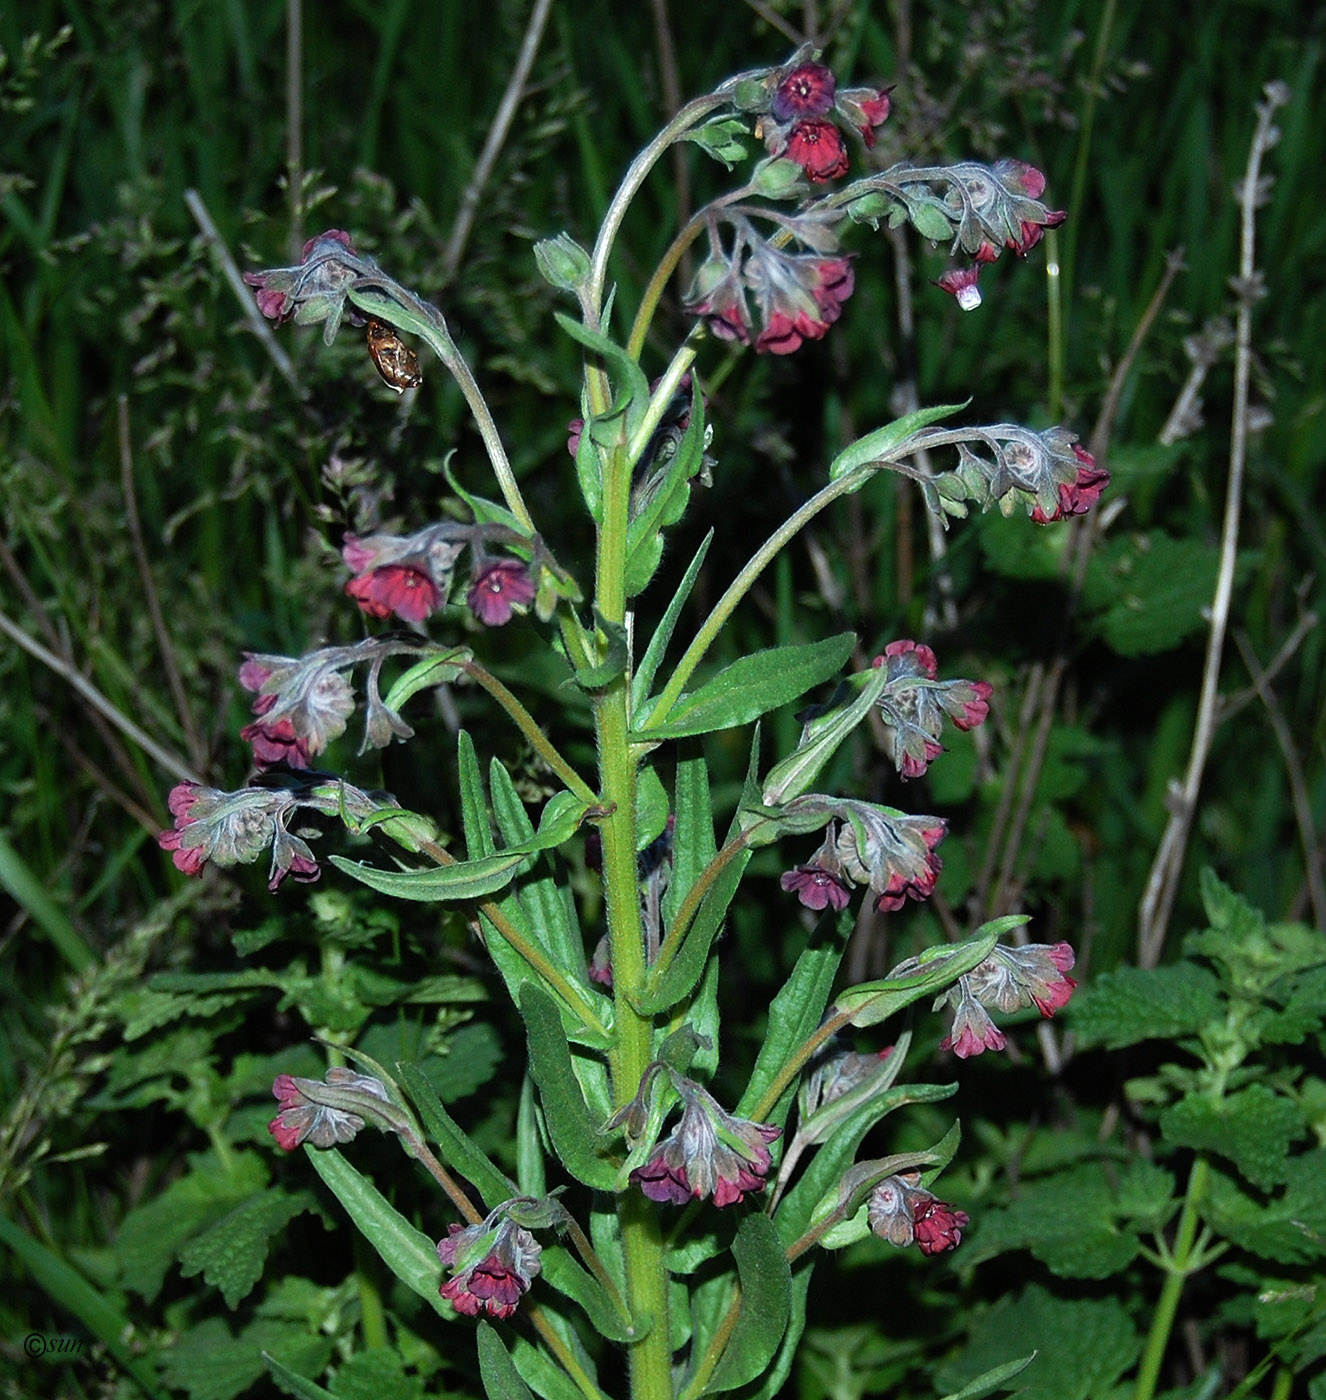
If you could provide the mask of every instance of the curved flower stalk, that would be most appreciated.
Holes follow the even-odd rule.
[[[783,891],[813,913],[844,913],[859,889],[876,911],[897,915],[935,892],[948,819],[820,790],[842,744],[867,719],[882,733],[890,783],[921,780],[952,738],[985,722],[995,698],[986,680],[944,677],[927,642],[901,636],[853,675],[839,676],[857,641],[849,635],[759,650],[708,676],[699,669],[733,611],[802,525],[886,468],[914,478],[940,518],[995,507],[1045,525],[1089,509],[1110,479],[1066,428],[939,427],[955,408],[925,409],[868,434],[836,455],[823,485],[761,544],[689,637],[687,603],[704,561],[701,549],[647,644],[636,632],[636,601],[656,577],[667,539],[714,463],[702,357],[714,340],[781,357],[801,352],[848,313],[864,255],[842,245],[853,224],[907,223],[968,261],[939,282],[974,305],[979,267],[1008,251],[1024,257],[1064,215],[1044,204],[1045,177],[1016,159],[941,168],[899,164],[838,187],[891,114],[891,88],[844,85],[809,47],[784,63],[746,72],[686,105],[629,166],[590,251],[563,233],[534,249],[545,278],[578,301],[581,318],[559,317],[587,364],[559,482],[579,487],[595,547],[591,602],[555,562],[514,481],[495,418],[436,309],[400,285],[338,229],[309,240],[297,265],[247,274],[262,313],[278,323],[375,326],[369,343],[392,388],[412,392],[419,375],[400,333],[423,338],[457,379],[490,455],[504,503],[470,495],[406,534],[361,521],[337,542],[359,626],[395,620],[412,627],[294,657],[249,653],[239,679],[255,699],[245,735],[263,772],[238,792],[184,784],[170,794],[174,825],[158,839],[183,872],[270,859],[270,886],[320,875],[311,842],[327,818],[376,829],[434,863],[422,871],[333,862],[382,895],[465,905],[478,943],[526,1024],[530,1087],[517,1132],[521,1184],[556,1180],[548,1196],[526,1197],[454,1123],[418,1066],[400,1066],[400,1081],[333,1068],[322,1082],[279,1076],[271,1132],[279,1146],[328,1149],[307,1154],[389,1257],[398,1277],[431,1303],[502,1325],[520,1308],[538,1334],[547,1389],[601,1395],[564,1313],[545,1316],[529,1293],[536,1278],[583,1310],[601,1345],[622,1344],[634,1400],[766,1384],[793,1317],[788,1266],[817,1243],[828,1249],[869,1234],[932,1256],[958,1247],[969,1217],[929,1189],[958,1146],[956,1128],[932,1149],[857,1163],[861,1141],[893,1109],[946,1097],[950,1087],[903,1082],[911,1030],[896,1028],[883,1051],[839,1050],[832,1038],[929,1003],[953,1016],[944,1045],[960,1058],[1005,1045],[992,1013],[1059,1010],[1074,990],[1068,945],[999,946],[1016,915],[905,960],[881,981],[833,989],[848,920],[808,920],[786,899],[783,920],[808,926],[810,943],[777,998],[743,1098],[730,1112],[717,1097],[723,926],[755,847],[817,833],[820,845],[780,877]],[[485,767],[468,730],[455,746],[464,859],[440,847],[432,822],[309,765],[345,732],[363,694],[366,750],[413,737],[401,708],[420,689],[471,679],[564,784],[538,812],[499,752]],[[649,282],[625,346],[612,339],[608,264],[630,202],[665,150],[688,139],[729,166],[746,156],[743,136],[758,143],[754,171],[679,229]],[[369,1122],[397,1134],[460,1212],[436,1247],[335,1153]],[[752,764],[727,835],[719,838],[703,753],[652,756],[677,739],[696,746],[819,692],[790,751]],[[527,648],[549,643],[539,683],[418,635],[443,614],[481,652],[487,628],[527,629]],[[652,382],[639,360],[657,344],[654,310],[686,247],[709,240],[683,304],[694,326]],[[553,746],[535,703],[521,692],[564,674],[582,702],[558,720],[590,723],[582,746],[598,767],[590,782]],[[681,1354],[672,1307],[703,1257],[706,1295]],[[696,1256],[684,1234],[699,1202],[725,1209]],[[953,447],[957,466],[932,478],[910,465],[921,450]],[[585,1268],[534,1236],[550,1229],[574,1246]],[[588,823],[584,862],[556,855]],[[403,656],[411,664],[383,694],[382,667]],[[434,1158],[404,1103],[408,1099],[447,1163]],[[741,1326],[742,1308],[761,1309],[758,1326]]]

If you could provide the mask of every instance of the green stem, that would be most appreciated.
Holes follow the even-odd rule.
[[[1152,1400],[1174,1323],[1183,1286],[1187,1276],[1197,1267],[1194,1248],[1199,1224],[1198,1203],[1206,1192],[1210,1167],[1204,1157],[1198,1156],[1193,1160],[1171,1256],[1172,1260],[1158,1299],[1137,1379],[1134,1400]]]
[[[471,660],[461,663],[462,669],[495,699],[517,726],[535,751],[570,790],[584,801],[596,803],[598,799],[594,791],[552,744],[534,719],[510,690],[481,665]]]
[[[678,664],[645,723],[637,727],[636,740],[645,740],[650,729],[661,726],[680,697],[687,682],[736,607],[762,572],[788,542],[811,520],[837,498],[860,488],[863,477],[877,469],[878,463],[861,467],[823,488],[782,524],[765,542],[741,571],[708,616]]]

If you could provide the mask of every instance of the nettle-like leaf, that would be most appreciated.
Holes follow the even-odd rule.
[[[1013,1364],[1034,1350],[1037,1355],[1019,1375],[1017,1392],[1021,1400],[1091,1400],[1107,1395],[1140,1353],[1141,1339],[1123,1304],[1114,1297],[1074,1301],[1055,1297],[1042,1288],[1031,1285],[1019,1297],[1010,1298],[973,1324],[967,1345],[956,1357],[939,1366],[934,1382],[945,1391],[959,1391],[995,1367]]]
[[[1268,1202],[1261,1193],[1251,1193],[1233,1176],[1213,1167],[1209,1187],[1202,1215],[1218,1234],[1257,1256],[1288,1266],[1326,1258],[1326,1149],[1316,1147],[1288,1162],[1285,1172],[1282,1192]]]
[[[117,1250],[126,1286],[150,1301],[159,1292],[166,1273],[185,1244],[234,1209],[265,1190],[270,1176],[266,1160],[254,1151],[232,1152],[223,1165],[208,1154],[192,1159],[190,1171],[149,1202],[130,1212],[121,1226]]]
[[[1126,1267],[1138,1254],[1140,1243],[1137,1232],[1124,1221],[1122,1203],[1104,1164],[1086,1164],[1041,1179],[1021,1182],[1017,1198],[1004,1208],[985,1211],[967,1262],[978,1262],[1015,1249],[1028,1249],[1056,1275],[1069,1278],[1106,1278]]]
[[[296,1215],[317,1209],[313,1196],[304,1190],[293,1194],[275,1187],[252,1197],[229,1212],[209,1228],[191,1239],[180,1251],[181,1275],[187,1278],[201,1273],[207,1283],[220,1290],[228,1307],[233,1309],[252,1289],[262,1274],[270,1242]]]
[[[225,1319],[214,1316],[183,1332],[162,1357],[162,1374],[166,1384],[187,1394],[191,1400],[231,1400],[248,1391],[274,1360],[285,1373],[299,1378],[322,1372],[332,1357],[335,1340],[312,1329],[305,1320],[292,1321],[263,1316],[234,1335]]]
[[[1306,1125],[1301,1111],[1294,1102],[1264,1084],[1254,1084],[1220,1098],[1191,1092],[1161,1113],[1159,1123],[1166,1138],[1176,1145],[1218,1154],[1233,1162],[1240,1172],[1253,1184],[1266,1190],[1285,1179],[1290,1144],[1304,1134]]]
[[[1083,1047],[1098,1045],[1114,1050],[1150,1039],[1172,1040],[1195,1035],[1210,1024],[1224,1018],[1224,1005],[1216,976],[1208,970],[1190,963],[1180,963],[1154,969],[1122,968],[1099,976],[1089,987],[1079,989],[1064,1012]]]

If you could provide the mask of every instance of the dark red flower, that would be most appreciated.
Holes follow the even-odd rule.
[[[835,124],[822,118],[816,117],[798,123],[791,129],[782,155],[800,165],[812,181],[822,182],[841,177],[849,169],[849,159],[840,131]]]
[[[923,1254],[930,1255],[955,1249],[961,1242],[963,1229],[969,1225],[970,1217],[966,1212],[955,1209],[949,1204],[932,1197],[926,1205],[916,1208],[914,1226],[915,1242]]]
[[[980,306],[982,299],[978,284],[979,266],[970,267],[951,269],[934,280],[934,285],[954,296],[962,310],[967,311],[973,310]]]
[[[513,559],[500,559],[485,565],[475,574],[467,598],[467,603],[476,617],[487,626],[501,626],[509,622],[515,608],[526,608],[536,597],[536,587],[525,564]]]
[[[439,1292],[459,1312],[467,1316],[476,1316],[482,1311],[500,1320],[511,1316],[533,1280],[541,1271],[541,1248],[531,1233],[507,1219],[495,1227],[480,1225],[463,1227],[457,1222],[448,1226],[448,1236],[437,1243],[437,1253],[443,1265],[455,1271],[440,1287]],[[473,1254],[487,1248],[474,1262],[466,1262]]]
[[[910,639],[899,639],[887,644],[882,654],[873,658],[872,667],[878,669],[888,667],[891,677],[907,674],[920,674],[932,680],[938,676],[937,658],[933,650],[925,644],[919,644]],[[889,666],[890,659],[896,659],[895,665]]]
[[[259,717],[239,731],[241,740],[252,744],[255,763],[266,766],[282,762],[297,768],[308,768],[310,760],[309,748],[306,740],[297,736],[291,718],[285,717],[271,723]],[[274,693],[259,696],[253,706],[254,713],[260,717],[268,713],[277,703],[278,696]]]
[[[839,876],[820,866],[811,864],[800,866],[783,874],[779,880],[783,891],[795,893],[803,906],[814,911],[820,911],[830,906],[836,913],[845,908],[850,899],[850,886]]]
[[[1054,513],[1047,515],[1038,504],[1033,510],[1030,517],[1035,523],[1048,524],[1063,518],[1084,514],[1098,499],[1110,480],[1110,474],[1103,469],[1096,468],[1093,456],[1074,442],[1072,450],[1079,464],[1076,480],[1071,483],[1060,483],[1058,487],[1059,505]]]
[[[388,565],[350,579],[345,585],[344,592],[356,600],[363,611],[373,617],[384,618],[393,613],[405,621],[422,621],[438,608],[442,601],[439,589],[427,574],[417,569],[402,565]]]
[[[770,106],[770,114],[776,122],[783,123],[797,118],[818,117],[829,111],[833,105],[837,79],[830,69],[816,61],[798,65],[785,75],[775,91]]]
[[[763,1189],[772,1160],[767,1146],[781,1136],[781,1129],[773,1124],[751,1122],[726,1113],[708,1093],[691,1081],[677,1078],[685,1102],[681,1119],[671,1135],[658,1143],[647,1164],[630,1172],[630,1179],[651,1200],[681,1204],[710,1196],[719,1207],[738,1203],[745,1194]]]
[[[890,114],[891,102],[889,91],[881,88],[873,96],[860,101],[859,106],[863,121],[856,125],[868,150],[876,144],[874,128],[883,124]]]

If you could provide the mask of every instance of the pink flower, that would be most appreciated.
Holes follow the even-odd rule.
[[[933,680],[938,676],[937,657],[931,648],[924,644],[919,644],[910,639],[899,639],[887,644],[882,654],[873,658],[872,667],[876,669],[887,668],[892,677],[906,674],[921,675]]]
[[[920,1173],[908,1172],[884,1178],[871,1192],[867,1200],[867,1218],[871,1231],[894,1246],[902,1248],[915,1243],[924,1254],[931,1255],[956,1248],[961,1243],[962,1231],[970,1222],[967,1214],[938,1199],[919,1185]]]
[[[197,820],[190,812],[206,790],[191,781],[175,786],[168,795],[168,808],[176,819],[173,828],[158,834],[157,841],[160,848],[172,852],[172,860],[177,869],[189,876],[199,875],[207,860],[207,850],[202,846],[184,846],[183,839],[186,828]]]
[[[870,95],[856,99],[854,103],[859,120],[854,115],[853,122],[860,134],[867,149],[873,148],[876,143],[875,128],[883,124],[887,119],[891,110],[890,89],[875,89]]]
[[[438,1291],[460,1313],[473,1317],[483,1311],[500,1320],[511,1316],[533,1280],[541,1271],[541,1248],[530,1232],[508,1219],[493,1227],[486,1223],[463,1228],[458,1222],[448,1226],[448,1236],[437,1243],[437,1252],[443,1266],[454,1271]]]
[[[682,1117],[672,1135],[659,1142],[645,1165],[632,1171],[629,1179],[651,1200],[681,1204],[711,1196],[716,1206],[738,1203],[746,1193],[762,1190],[772,1160],[767,1146],[782,1134],[777,1125],[756,1123],[727,1114],[707,1092],[688,1080],[675,1076],[684,1104]]]
[[[536,597],[536,587],[525,564],[513,559],[501,559],[485,565],[474,575],[466,601],[476,617],[487,626],[501,626],[510,621],[514,609],[524,610]]]
[[[850,900],[850,887],[841,877],[818,865],[807,864],[784,873],[780,879],[781,888],[787,892],[796,893],[801,904],[808,909],[820,911],[828,907],[839,913]]]
[[[979,266],[972,266],[964,268],[951,269],[934,280],[934,285],[954,296],[962,310],[969,311],[976,309],[981,305],[982,299],[978,284]]]
[[[843,176],[849,168],[848,155],[839,129],[831,122],[819,117],[797,122],[789,134],[786,145],[781,154],[800,165],[812,181],[823,182]]]
[[[835,76],[829,68],[817,62],[808,62],[798,65],[785,75],[774,92],[770,107],[770,114],[776,122],[783,123],[799,118],[818,117],[829,111],[833,105],[836,86]]]
[[[983,1005],[969,990],[967,978],[960,978],[956,990],[950,990],[947,999],[955,1003],[954,1018],[950,1032],[940,1043],[940,1050],[952,1050],[954,1054],[963,1059],[976,1056],[987,1050],[998,1052],[1006,1047],[1006,1038],[994,1023]]]
[[[301,306],[311,307],[302,319],[339,321],[343,311],[345,286],[359,273],[377,269],[372,259],[360,258],[352,246],[350,235],[342,230],[330,230],[305,242],[299,266],[243,273],[243,281],[255,290],[255,299],[262,315],[279,323],[292,319]]]
[[[271,723],[259,718],[240,730],[240,739],[252,744],[255,763],[264,766],[283,762],[292,767],[305,768],[309,766],[310,754],[307,742],[296,735],[293,722],[288,716]],[[278,697],[274,693],[260,696],[253,706],[255,714],[263,716],[274,707]]]
[[[393,613],[404,621],[422,621],[441,605],[442,599],[439,589],[425,572],[405,565],[389,565],[352,578],[344,586],[345,593],[356,600],[363,611],[373,617],[383,618]]]
[[[332,1067],[327,1071],[323,1082],[281,1074],[274,1080],[272,1092],[282,1109],[268,1125],[268,1130],[283,1150],[292,1151],[306,1141],[323,1149],[352,1140],[365,1126],[365,1119],[348,1109],[318,1102],[317,1098],[326,1088],[336,1091],[335,1096],[351,1101],[358,1096],[370,1113],[373,1100],[390,1101],[385,1085],[373,1076],[363,1075],[344,1067]]]
[[[1038,504],[1031,513],[1031,519],[1038,524],[1052,523],[1062,518],[1085,514],[1098,499],[1110,480],[1110,474],[1103,469],[1096,467],[1094,457],[1074,442],[1071,449],[1079,464],[1075,482],[1058,484],[1059,503],[1054,513],[1047,515]]]

